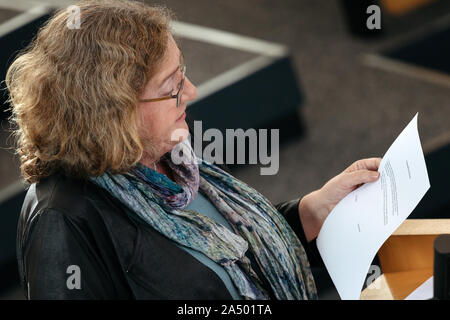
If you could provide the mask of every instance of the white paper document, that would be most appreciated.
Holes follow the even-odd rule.
[[[377,181],[363,185],[349,194],[337,204],[325,221],[317,238],[317,247],[341,299],[359,299],[370,265],[379,249],[388,238],[410,214],[420,201],[430,187],[427,170],[418,132],[417,121],[417,114],[396,139],[383,157],[379,167],[380,176]]]

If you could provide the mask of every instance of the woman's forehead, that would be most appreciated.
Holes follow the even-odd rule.
[[[164,79],[174,71],[179,66],[181,57],[181,53],[177,45],[172,36],[170,36],[169,42],[165,56],[157,73],[155,79],[158,84],[164,81]]]

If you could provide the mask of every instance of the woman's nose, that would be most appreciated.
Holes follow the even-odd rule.
[[[197,96],[197,89],[188,78],[187,76],[185,79],[185,83],[182,95],[182,102],[183,104],[188,102],[189,101],[194,100]]]

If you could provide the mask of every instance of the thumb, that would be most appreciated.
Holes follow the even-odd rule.
[[[343,181],[347,187],[353,187],[362,184],[376,181],[379,177],[379,172],[377,171],[365,170],[358,170],[356,171],[350,172],[345,174],[344,177]]]

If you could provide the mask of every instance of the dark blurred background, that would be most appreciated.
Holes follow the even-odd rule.
[[[271,176],[262,176],[258,165],[230,166],[233,174],[266,195],[274,203],[302,196],[320,187],[356,160],[369,157],[382,157],[397,136],[415,114],[419,111],[419,131],[430,177],[431,188],[410,218],[450,218],[450,199],[447,186],[450,170],[450,2],[435,0],[335,1],[325,0],[249,0],[245,1],[227,0],[167,0],[145,2],[165,5],[175,12],[181,30],[179,40],[188,64],[188,77],[199,89],[199,102],[191,104],[191,120],[202,119],[207,127],[230,128],[280,128],[281,137],[279,173]],[[2,108],[0,141],[0,299],[23,299],[19,286],[15,259],[15,230],[24,192],[9,128],[5,103]],[[68,1],[0,1],[0,71],[1,81],[17,50],[26,45],[52,8],[67,7],[76,2]],[[374,3],[381,8],[381,29],[368,29],[366,8]],[[212,41],[188,36],[186,25],[214,29]],[[217,30],[232,33],[234,38],[226,40]],[[246,45],[253,38],[260,46]],[[236,117],[235,111],[241,111],[241,117]],[[268,48],[280,51],[271,54]],[[3,102],[7,95],[3,90]]]

